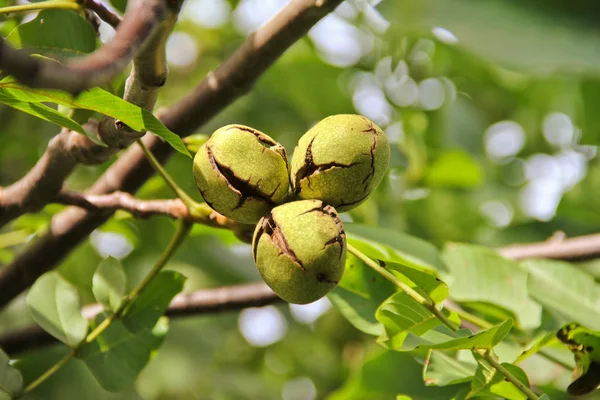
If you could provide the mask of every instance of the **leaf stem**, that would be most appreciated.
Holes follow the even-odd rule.
[[[7,14],[19,12],[23,12],[40,10],[45,9],[67,9],[78,10],[81,8],[79,4],[74,1],[62,0],[59,1],[51,0],[42,2],[11,6],[3,7],[0,8],[0,14]]]
[[[410,297],[417,302],[425,307],[439,319],[446,326],[453,331],[457,331],[458,327],[445,316],[436,306],[434,301],[430,297],[425,297],[403,282],[385,268],[381,266],[363,253],[348,243],[347,248],[349,252],[380,274],[386,279],[393,283]]]
[[[23,394],[30,392],[36,388],[66,364],[70,360],[73,358],[76,353],[76,349],[71,349],[64,357],[57,362],[40,376],[28,385],[26,387],[23,392]]]
[[[452,310],[455,313],[462,319],[470,322],[484,329],[489,329],[494,326],[487,321],[472,314],[462,309],[453,307]],[[571,369],[571,366],[567,365],[561,360],[549,354],[546,350],[542,348],[536,353],[550,361],[563,367],[566,369]]]
[[[477,352],[485,358],[488,363],[493,366],[496,370],[504,375],[504,377],[512,383],[527,396],[530,400],[538,400],[539,398],[529,387],[513,375],[496,360],[492,356],[487,350],[478,349]]]
[[[123,300],[115,312],[105,319],[85,338],[85,342],[89,343],[96,339],[104,330],[108,328],[113,321],[121,316],[132,301],[136,299],[139,295],[158,274],[179,247],[189,232],[192,224],[179,219],[176,231],[166,249],[150,271],[144,278]]]
[[[198,203],[194,200],[182,189],[179,186],[145,145],[141,139],[138,139],[137,142],[149,162],[155,170],[163,179],[167,184],[188,208],[190,213],[193,217],[204,216],[205,211],[202,204]]]
[[[457,331],[458,327],[447,318],[436,306],[432,299],[425,297],[400,280],[390,272],[357,249],[351,245],[347,244],[348,251],[384,277],[393,283],[415,301],[427,308],[431,312],[445,325],[453,331]],[[506,379],[512,383],[524,393],[531,400],[539,400],[538,396],[494,359],[487,349],[474,349],[486,359],[496,370],[504,375]]]
[[[112,322],[120,318],[132,301],[136,299],[139,295],[157,275],[179,247],[189,232],[192,224],[181,219],[178,223],[176,231],[166,249],[150,271],[138,285],[124,298],[117,310],[106,318],[90,332],[82,342],[74,348],[65,356],[25,388],[24,394],[30,392],[46,380],[61,368],[72,358],[76,355],[78,351],[84,344],[92,342],[110,326]]]

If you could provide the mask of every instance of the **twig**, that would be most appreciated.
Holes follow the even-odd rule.
[[[306,33],[312,26],[336,7],[342,0],[292,0],[273,18],[247,39],[241,47],[226,61],[180,101],[163,113],[160,119],[168,128],[183,137],[189,135],[246,92],[268,67],[288,48]],[[32,284],[40,275],[56,266],[59,262],[95,229],[110,217],[110,212],[98,214],[76,209],[69,209],[53,217],[47,233],[29,246],[7,266],[0,270],[0,306],[4,305]],[[153,171],[138,148],[129,148],[99,179],[87,194],[105,194],[117,191],[134,192],[152,175]],[[159,162],[164,163],[172,152],[170,146],[154,136],[142,138]]]
[[[95,133],[108,147],[99,146],[81,134],[64,129],[50,143],[47,150],[35,166],[21,179],[14,184],[4,189],[0,189],[0,227],[10,221],[25,213],[38,211],[52,200],[74,168],[77,163],[89,165],[103,163],[123,148],[127,147],[145,133],[118,128],[119,124],[112,118],[105,117],[99,124],[87,123],[85,128]],[[128,79],[124,99],[149,110],[154,108],[159,89],[165,82],[167,71],[164,43],[175,23],[179,9],[174,5],[164,13],[162,21],[157,21],[157,27],[147,39],[146,43],[135,57],[133,69]]]
[[[153,111],[158,97],[159,91],[167,80],[166,42],[177,20],[182,0],[176,0],[158,27],[147,40],[144,46],[134,59],[132,70],[126,82],[124,96],[125,100],[147,110]],[[99,124],[98,135],[101,140],[109,146],[115,148],[125,148],[143,136],[146,132],[136,132],[113,118],[104,117]]]
[[[584,236],[564,239],[557,241],[554,240],[538,243],[516,244],[500,249],[499,253],[505,257],[517,260],[528,258],[542,258],[557,259],[571,261],[579,261],[597,258],[600,256],[600,234],[595,234]]]
[[[1,7],[0,10],[0,15],[21,12],[33,11],[47,9],[65,9],[78,10],[80,7],[76,2],[72,1],[46,1],[42,2],[28,4],[23,4],[11,6]]]
[[[76,94],[88,88],[99,86],[107,83],[127,66],[147,38],[160,23],[166,14],[167,7],[166,0],[131,0],[124,18],[119,26],[113,39],[91,54],[62,64],[55,61],[32,57],[12,48],[4,39],[0,37],[0,69],[8,73],[27,86],[33,87],[64,90]]]
[[[80,193],[63,190],[56,197],[54,202],[61,204],[75,206],[93,212],[98,213],[113,212],[118,210],[122,210],[128,212],[138,218],[146,218],[157,215],[167,216],[172,219],[183,219],[189,222],[201,224],[217,228],[221,228],[236,231],[244,227],[243,225],[224,216],[211,209],[206,204],[199,204],[196,211],[202,211],[192,216],[186,205],[179,199],[149,200],[143,200],[137,199],[130,194],[125,192],[115,192],[104,195],[88,195]]]
[[[112,12],[101,3],[97,2],[94,0],[78,0],[79,3],[84,7],[94,12],[99,18],[115,28],[119,25],[121,21],[121,17],[117,15]]]
[[[54,137],[50,142],[46,151],[33,168],[21,179],[8,187],[0,188],[0,227],[21,215],[28,212],[35,212],[39,210],[52,199],[62,186],[64,181],[70,174],[77,163],[77,159],[72,156],[69,151],[69,140],[72,134],[68,129],[63,129],[60,134]],[[79,133],[78,135],[91,143],[91,141]]]
[[[141,140],[138,140],[138,144],[142,150],[145,156],[155,170],[163,179],[180,200],[185,204],[191,214],[195,217],[198,213],[197,209],[201,206],[196,202],[182,189],[179,186],[175,181],[162,166],[154,156],[151,151],[147,148]]]
[[[184,317],[192,315],[203,315],[229,311],[235,311],[249,307],[258,307],[282,301],[279,297],[277,297],[265,283],[255,283],[200,290],[189,294],[181,294],[176,296],[171,303],[166,313],[167,316],[175,318]],[[57,340],[45,332],[37,324],[20,330],[7,333],[0,337],[0,348],[12,355],[57,343]],[[102,306],[96,304],[84,307],[82,314],[88,319],[92,319],[103,310]]]

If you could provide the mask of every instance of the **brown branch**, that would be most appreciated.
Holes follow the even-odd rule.
[[[505,257],[517,260],[529,258],[539,258],[556,259],[570,261],[580,261],[592,259],[600,257],[600,233],[591,235],[555,240],[549,240],[544,242],[536,243],[516,244],[499,249],[499,253]]]
[[[0,188],[0,227],[21,215],[28,212],[36,212],[43,208],[50,201],[61,188],[65,179],[69,176],[78,162],[90,164],[94,161],[103,162],[118,151],[117,149],[109,149],[98,146],[82,134],[64,129],[51,140],[45,153],[31,170],[21,179],[8,187]],[[96,129],[95,124],[89,123],[84,127],[92,131]]]
[[[112,12],[101,3],[97,2],[94,0],[79,0],[79,3],[84,7],[94,12],[99,18],[115,28],[119,25],[122,18]]]
[[[52,200],[74,168],[79,163],[90,165],[103,163],[123,148],[128,146],[144,134],[143,132],[133,132],[112,118],[106,117],[98,124],[87,123],[86,129],[94,132],[108,147],[100,146],[79,133],[64,129],[51,142],[46,152],[30,172],[13,185],[0,190],[0,227],[24,213],[38,211]],[[132,103],[149,110],[153,109],[160,89],[164,84],[167,73],[166,54],[164,45],[177,19],[179,8],[174,4],[166,13],[158,25],[146,39],[146,43],[135,57],[134,66],[127,81],[124,99]]]
[[[176,296],[169,306],[166,315],[175,318],[193,315],[202,315],[228,311],[234,311],[249,307],[258,307],[282,301],[263,282],[201,290],[188,294],[181,294]],[[56,339],[36,325],[31,326],[17,331],[10,332],[0,336],[0,348],[12,355],[56,343]],[[103,310],[101,306],[94,304],[83,308],[82,313],[86,318],[91,319]]]
[[[257,307],[281,301],[264,283],[251,284],[225,287],[213,289],[202,290],[189,294],[180,294],[175,297],[167,310],[166,315],[173,317],[180,317],[194,315],[198,315],[237,310],[249,307]],[[526,258],[548,258],[570,260],[600,256],[600,234],[596,234],[557,241],[513,245],[498,249],[499,253],[508,258],[516,260]],[[36,325],[18,331],[10,332],[0,337],[0,347],[10,354],[15,354],[41,347],[58,342]],[[89,320],[102,311],[102,307],[96,304],[84,308],[81,313]],[[452,309],[461,309],[454,302],[447,300],[445,305]],[[78,194],[72,197],[72,203],[79,203],[83,201]],[[471,323],[463,321],[464,326],[476,331],[477,327]],[[108,199],[110,196],[98,196],[99,199]],[[86,208],[90,205],[81,204]]]
[[[0,37],[0,69],[11,75],[24,84],[31,87],[54,89],[60,89],[75,94],[89,88],[103,85],[109,82],[129,64],[146,39],[160,23],[166,14],[167,8],[167,0],[130,0],[126,14],[116,31],[115,36],[111,41],[89,55],[69,61],[63,64],[50,60],[32,57],[11,47],[4,39]]]
[[[158,27],[148,39],[142,50],[135,57],[132,70],[126,82],[124,99],[147,110],[153,110],[157,100],[160,88],[165,84],[168,72],[165,47],[168,38],[177,20],[182,2],[178,0],[178,7],[173,6]],[[113,118],[105,117],[100,123],[98,134],[99,138],[111,148],[126,148],[134,141],[142,137],[145,132],[135,132],[125,125],[120,123]]]
[[[312,26],[336,7],[342,0],[292,0],[273,18],[252,34],[236,52],[178,103],[162,114],[161,119],[166,126],[183,137],[189,135],[250,89],[253,84],[260,76],[282,53],[307,32]],[[0,270],[0,306],[4,305],[32,284],[40,275],[56,266],[83,240],[95,229],[111,217],[111,213],[93,213],[74,208],[70,208],[54,217],[46,233],[28,247],[8,265]],[[135,192],[153,174],[153,170],[145,160],[138,146],[130,148],[105,172],[88,192],[88,194],[106,194],[115,191]],[[153,135],[143,138],[146,145],[160,162],[164,163],[172,152],[170,146]]]
[[[91,195],[63,190],[55,197],[54,202],[59,204],[75,206],[95,213],[104,212],[113,212],[118,210],[122,210],[128,212],[138,218],[146,218],[157,215],[166,216],[173,219],[184,219],[190,222],[201,224],[217,228],[227,229],[237,231],[248,226],[227,218],[206,206],[203,215],[191,215],[186,205],[179,199],[143,200],[137,199],[130,194],[125,192],[115,192],[103,195]]]

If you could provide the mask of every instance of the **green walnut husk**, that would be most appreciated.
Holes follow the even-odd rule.
[[[275,206],[282,202],[289,190],[288,164],[285,148],[265,134],[255,129],[241,125],[229,125],[216,130],[206,143],[200,147],[194,158],[193,172],[197,186],[207,204],[219,213],[236,221],[249,224],[258,222],[262,216]]]
[[[291,181],[295,195],[301,199],[320,199],[333,206],[340,212],[347,211],[361,204],[380,183],[386,172],[389,163],[390,153],[389,144],[385,133],[371,121],[360,115],[343,114],[331,116],[322,120],[301,137],[293,155],[291,167]]]
[[[260,275],[270,288],[280,297],[289,303],[306,304],[318,300],[335,287],[343,275],[346,257],[346,237],[341,220],[333,207],[318,200],[301,200],[279,206],[263,217],[256,228],[253,239],[253,257]]]

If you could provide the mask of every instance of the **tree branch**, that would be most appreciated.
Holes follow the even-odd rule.
[[[550,240],[538,243],[516,244],[499,249],[499,253],[505,257],[517,260],[529,258],[539,258],[556,259],[570,261],[580,261],[592,259],[600,257],[600,233],[591,235],[555,240]]]
[[[256,283],[200,290],[189,294],[181,294],[176,296],[169,306],[166,315],[175,318],[193,315],[202,315],[228,311],[234,311],[249,307],[258,307],[282,301],[279,297],[275,295],[267,285],[262,283]],[[56,343],[58,342],[36,324],[18,331],[10,332],[0,337],[0,348],[12,355]],[[84,307],[82,314],[88,319],[92,319],[103,310],[102,306],[96,304]]]
[[[78,163],[90,165],[103,163],[123,148],[128,146],[144,134],[144,132],[134,132],[112,118],[106,117],[98,124],[89,122],[86,128],[94,132],[108,147],[100,146],[79,133],[64,129],[50,143],[48,149],[32,170],[16,183],[4,189],[0,189],[0,227],[24,213],[38,211],[53,199],[62,186],[64,181],[70,174]],[[178,2],[166,11],[156,27],[146,39],[146,43],[134,58],[134,66],[127,81],[124,99],[143,108],[150,110],[154,108],[160,87],[164,85],[167,74],[165,43],[177,19],[181,2]]]
[[[50,60],[31,57],[7,44],[4,39],[0,37],[0,69],[13,76],[27,86],[43,88],[64,90],[75,94],[89,88],[106,84],[127,66],[147,38],[160,23],[166,14],[167,8],[167,0],[131,0],[124,18],[120,24],[112,41],[104,45],[92,54],[69,61],[63,64]]]
[[[179,199],[151,200],[143,200],[137,199],[130,194],[125,192],[115,192],[103,195],[88,195],[80,193],[63,190],[55,197],[54,202],[61,204],[75,206],[95,213],[102,212],[113,212],[119,210],[127,211],[135,217],[140,218],[146,218],[157,215],[167,216],[172,219],[183,219],[189,222],[197,223],[213,227],[234,230],[239,230],[241,224],[229,219],[206,206],[206,212],[203,216],[199,217],[192,216],[184,203]]]
[[[223,311],[232,311],[250,307],[257,307],[281,301],[263,282],[250,284],[224,287],[197,291],[190,294],[180,294],[175,297],[167,310],[166,315],[173,317],[178,317],[216,313]],[[586,255],[600,255],[600,234],[567,239],[556,243],[546,242],[514,245],[498,249],[498,252],[504,256],[515,260],[532,257],[539,258],[550,258],[570,260],[583,255],[582,248],[584,242],[593,245],[586,250]],[[0,347],[10,354],[14,354],[44,346],[57,341],[36,325],[17,331],[8,333],[0,337]],[[82,314],[89,320],[102,311],[102,306],[96,304],[84,307]],[[90,196],[86,198],[78,194],[68,194],[64,196],[67,201],[86,207],[90,206],[82,203],[95,197]],[[96,196],[100,203],[110,200],[111,195]],[[459,310],[458,306],[449,300],[450,309]],[[120,194],[116,197],[124,196],[129,199],[130,195]]]
[[[99,18],[115,28],[121,23],[121,18],[117,15],[113,13],[108,9],[101,3],[99,3],[94,0],[79,0],[79,3],[84,7],[94,12]]]
[[[162,114],[161,119],[168,128],[183,137],[189,135],[246,92],[267,68],[287,49],[323,17],[335,8],[342,0],[292,0],[273,18],[251,35],[235,53],[179,102]],[[28,287],[43,273],[53,268],[93,231],[110,217],[112,213],[92,213],[74,208],[70,208],[52,218],[48,231],[32,244],[10,264],[0,270],[0,306],[4,305]],[[140,149],[136,146],[128,149],[99,179],[87,194],[106,194],[116,191],[135,192],[154,172],[145,159]],[[145,144],[160,162],[164,163],[172,152],[170,146],[155,136],[148,136],[143,138]]]
[[[153,110],[157,100],[160,88],[165,84],[168,72],[165,46],[168,38],[177,20],[182,1],[177,1],[178,5],[171,8],[159,26],[147,40],[142,50],[135,57],[132,70],[126,82],[124,99],[147,110]],[[145,132],[135,132],[125,125],[120,123],[113,118],[105,117],[100,123],[98,132],[100,139],[110,147],[115,148],[125,148],[145,134]]]
[[[90,163],[90,158],[100,162],[106,160],[119,150],[104,148],[96,145],[85,136],[64,128],[60,133],[51,140],[45,153],[36,164],[25,176],[15,183],[5,188],[0,188],[0,227],[21,215],[28,212],[37,212],[53,199],[78,162]],[[91,131],[97,129],[94,123],[88,123],[85,127]]]

